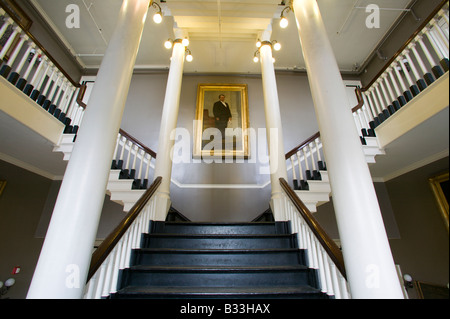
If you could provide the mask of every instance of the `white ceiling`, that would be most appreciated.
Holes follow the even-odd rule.
[[[170,50],[165,49],[163,45],[168,38],[173,38],[173,29],[175,24],[188,32],[191,43],[189,47],[193,54],[194,61],[185,65],[185,72],[214,73],[260,73],[260,67],[251,60],[256,50],[255,44],[260,32],[264,30],[272,23],[273,27],[272,39],[282,43],[283,49],[275,54],[277,69],[305,69],[299,38],[294,16],[292,12],[287,15],[291,23],[287,29],[281,29],[279,25],[280,13],[284,7],[281,0],[168,0],[160,4],[163,9],[164,17],[163,23],[156,25],[151,18],[156,9],[150,8],[136,65],[137,69],[163,69],[169,67]],[[356,65],[363,65],[379,43],[412,1],[407,0],[317,0],[339,65],[342,71],[353,71]],[[85,68],[98,68],[115,27],[115,22],[123,0],[30,0]],[[365,9],[370,4],[377,4],[381,9],[380,28],[368,29],[365,22],[369,14]],[[77,4],[80,9],[80,28],[67,28],[65,23],[67,18],[66,7],[71,4]]]

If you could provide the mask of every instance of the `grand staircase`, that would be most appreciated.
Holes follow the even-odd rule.
[[[149,232],[142,235],[140,249],[132,250],[130,267],[121,271],[117,292],[109,296],[113,299],[228,299],[320,299],[331,298],[326,294],[321,292],[317,271],[308,267],[307,252],[298,248],[297,235],[291,233],[289,222],[216,223],[172,222],[150,222]]]

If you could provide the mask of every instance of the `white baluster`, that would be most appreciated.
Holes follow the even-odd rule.
[[[306,171],[310,171],[308,160],[308,159],[305,148],[304,146],[302,150],[304,159],[306,170]]]
[[[14,22],[12,18],[7,18],[2,26],[0,30],[0,38],[2,38],[7,30],[9,26],[13,25]]]
[[[320,142],[320,138],[316,138],[314,141],[314,142],[316,146],[318,161],[321,162],[322,162],[322,157],[321,155],[319,146]]]
[[[320,280],[321,290],[324,294],[328,292],[330,288],[326,279],[325,269],[324,265],[323,256],[320,250],[321,250],[320,243],[319,244],[315,238],[315,245],[318,257],[318,268],[319,276]]]
[[[342,299],[341,288],[339,284],[338,278],[337,269],[336,265],[332,262],[330,262],[331,273],[333,285],[332,283],[333,288],[334,286],[335,298],[338,299]]]
[[[100,299],[101,297],[103,285],[105,278],[106,267],[105,263],[102,263],[99,270],[99,276],[97,282],[96,288],[94,296],[94,299]]]
[[[421,47],[426,57],[426,58],[431,66],[431,68],[433,68],[438,65],[437,64],[435,60],[426,46],[423,40],[423,37],[418,35],[417,40]]]
[[[110,286],[111,282],[111,278],[113,271],[114,258],[114,254],[115,253],[111,252],[108,258],[108,262],[106,267],[106,271],[105,278],[101,295],[103,297],[108,297],[110,294],[111,287]]]
[[[387,70],[392,83],[394,87],[395,92],[397,95],[397,100],[400,96],[401,98],[403,95],[399,87],[395,77],[393,73],[395,66],[391,67],[390,66]]]
[[[369,90],[369,93],[368,97],[371,102],[372,105],[375,105],[375,109],[377,113],[374,113],[378,115],[378,114],[382,113],[382,109],[381,109],[379,104],[375,96],[374,89],[372,86]]]
[[[299,151],[296,153],[298,162],[299,170],[299,174],[300,180],[305,180],[303,173],[303,169],[301,159],[300,151]]]
[[[13,72],[20,74],[21,71],[25,64],[28,59],[31,52],[34,48],[33,44],[30,40],[28,43],[27,49],[23,55],[22,58],[19,63],[14,69]]]
[[[416,43],[411,43],[409,47],[412,51],[415,57],[417,62],[418,62],[419,66],[420,67],[423,74],[424,75],[428,73],[429,72],[422,58],[417,50]]]
[[[20,27],[16,26],[14,26],[12,34],[10,36],[0,52],[0,61],[1,61],[9,50],[13,43],[16,37],[20,30]]]
[[[389,101],[387,102],[384,101],[385,96],[383,96],[380,92],[380,85],[379,81],[382,79],[378,79],[377,83],[376,84],[375,91],[381,106],[382,111],[383,110],[389,105]]]
[[[436,36],[432,28],[423,33],[426,35],[434,51],[439,59],[439,60],[443,60],[446,56],[445,55],[449,56],[448,55],[448,53],[445,53],[447,50],[444,51],[444,49],[438,38]]]
[[[20,35],[20,40],[18,44],[17,43],[13,51],[9,57],[7,62],[5,65],[11,68],[15,62],[24,44],[29,38],[27,35]]]
[[[410,67],[415,77],[416,81],[416,82],[420,80],[421,80],[421,78],[416,66],[415,65],[410,55],[410,51],[409,50],[405,50],[404,53]]]
[[[369,100],[369,92],[364,92],[363,94],[363,98],[365,102],[365,105],[367,105],[370,111],[370,116],[371,114],[372,120],[374,120],[376,116],[377,118],[377,113],[373,106]]]
[[[401,56],[397,59],[397,60],[402,69],[405,76],[410,86],[411,87],[415,85],[414,81],[412,79],[406,66],[404,62],[405,62],[405,58]]]
[[[294,163],[293,157],[294,156],[290,157],[291,165],[292,166],[293,178],[294,181],[297,181],[297,176]]]
[[[397,63],[393,63],[393,69],[397,77],[397,81],[398,80],[403,91],[403,92],[407,92],[408,90],[408,89],[405,83],[401,74],[400,73]]]
[[[28,78],[39,56],[42,52],[39,50],[35,50],[35,52],[31,61],[29,64],[27,69],[22,78],[26,80],[28,80]],[[38,71],[39,69],[40,65],[44,62],[43,61],[42,59],[41,62],[39,62]]]
[[[321,255],[323,256],[324,262],[324,270],[327,283],[328,291],[328,295],[333,296],[331,295],[335,295],[335,292],[333,288],[332,281],[330,266],[330,262],[327,254],[321,246]]]
[[[92,299],[94,298],[95,288],[97,280],[97,273],[95,273],[91,278],[86,288],[85,289],[85,299]]]
[[[39,89],[43,82],[45,78],[47,73],[49,70],[51,66],[48,62],[48,61],[47,57],[44,57],[39,65],[37,69],[34,73],[32,80],[30,81],[30,85],[34,87],[37,91]],[[42,69],[46,64],[46,68],[42,75],[41,74]]]
[[[143,169],[143,165],[145,157],[145,151],[143,150],[141,150],[140,163],[139,168],[139,172],[136,176],[136,179],[142,179],[144,178]]]

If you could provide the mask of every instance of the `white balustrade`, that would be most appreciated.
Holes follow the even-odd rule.
[[[104,261],[85,286],[84,299],[99,299],[108,297],[117,292],[117,286],[120,271],[130,266],[130,261],[132,250],[141,248],[141,235],[148,232],[150,220],[154,220],[156,212],[156,200],[154,194],[144,206],[142,210],[123,235],[114,246]]]
[[[447,3],[411,41],[399,55],[371,85],[365,89],[362,95],[362,103],[364,117],[358,109],[354,117],[357,127],[362,130],[362,138],[369,131],[374,132],[375,128],[397,111],[449,70],[449,16]]]
[[[319,283],[322,292],[336,299],[351,299],[349,288],[346,279],[338,269],[336,265],[315,234],[298,210],[286,194],[284,196],[286,215],[291,224],[292,231],[296,234],[299,245],[299,249],[305,250],[309,265],[309,268],[316,270],[319,278]]]
[[[308,180],[320,180],[320,170],[325,170],[325,165],[323,159],[322,143],[319,136],[316,137],[312,137],[309,142],[300,147],[287,159],[288,163],[288,173],[292,170],[292,179],[295,190],[308,190]]]
[[[0,51],[0,59],[1,63],[0,74],[20,90],[66,125],[65,133],[76,133],[82,121],[84,110],[84,105],[77,102],[77,99],[81,86],[68,77],[64,71],[60,70],[52,58],[43,53],[45,50],[39,48],[38,44],[33,41],[31,36],[19,26],[14,21],[3,9],[0,9],[0,36],[5,42]],[[3,60],[7,55],[8,59]]]
[[[136,142],[132,138],[128,138],[125,134],[119,133],[116,144],[112,165],[112,169],[118,169],[122,170],[121,174],[121,178],[128,179],[134,179],[134,188],[147,188],[147,184],[149,179],[150,168],[154,168],[156,154]]]

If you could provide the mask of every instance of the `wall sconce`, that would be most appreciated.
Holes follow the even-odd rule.
[[[413,283],[413,279],[411,275],[407,274],[404,274],[403,278],[404,280],[404,285],[406,289],[411,288],[415,287],[414,286]]]
[[[155,23],[160,24],[162,21],[163,17],[161,8],[159,4],[155,2],[152,2],[151,6],[156,8],[157,12],[154,14],[153,19]]]
[[[164,44],[165,48],[167,49],[171,49],[173,46],[173,42],[175,42],[171,39],[168,39]]]
[[[193,61],[193,57],[191,51],[186,47],[185,51],[186,55],[186,60],[187,62],[191,62]]]
[[[281,49],[281,44],[279,43],[275,40],[272,42],[273,48],[275,51],[280,51]]]
[[[9,278],[3,283],[4,282],[0,281],[0,298],[1,300],[1,296],[5,295],[9,290],[15,283],[15,279],[13,278]]]
[[[292,1],[290,1],[289,5],[285,7],[281,13],[280,27],[284,29],[289,25],[289,21],[286,17],[285,15],[289,13],[292,9]]]
[[[256,63],[260,62],[259,61],[259,56],[260,52],[258,49],[254,54],[253,62],[254,61]]]

